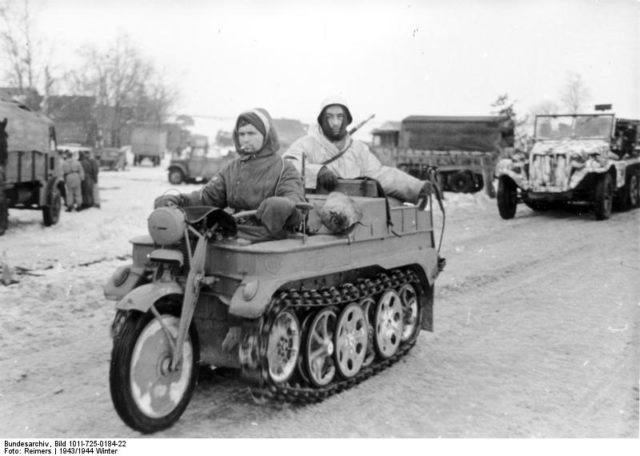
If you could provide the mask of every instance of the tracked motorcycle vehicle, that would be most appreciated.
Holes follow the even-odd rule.
[[[378,195],[374,181],[341,181],[337,190],[350,195],[362,218],[343,234],[329,231],[321,216],[328,195],[307,195],[308,203],[300,206],[307,215],[300,231],[286,239],[255,243],[236,238],[236,218],[246,213],[232,215],[214,207],[158,208],[149,217],[149,235],[133,238],[133,264],[118,268],[105,287],[105,297],[117,301],[112,329],[113,347],[110,371],[110,390],[116,411],[128,426],[145,434],[169,427],[183,414],[193,392],[201,365],[237,368],[242,379],[250,383],[253,394],[279,401],[311,403],[351,387],[395,362],[410,351],[421,330],[433,331],[434,281],[444,265],[436,249],[431,201],[426,208],[396,203]],[[223,350],[223,340],[232,325],[240,325],[240,343],[231,351]]]

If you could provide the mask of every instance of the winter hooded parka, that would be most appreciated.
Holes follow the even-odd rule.
[[[306,153],[305,170],[305,187],[311,189],[315,189],[317,185],[317,177],[321,168],[325,166],[337,176],[344,179],[354,179],[364,177],[375,179],[380,183],[386,194],[400,200],[415,203],[423,186],[424,182],[398,169],[382,165],[378,159],[363,142],[352,139],[348,133],[340,141],[332,142],[324,134],[319,123],[323,112],[328,106],[339,105],[345,107],[347,122],[351,121],[351,115],[345,100],[340,97],[329,97],[323,101],[318,118],[318,123],[309,127],[308,134],[300,138],[290,146],[283,156],[287,161],[291,161],[297,169],[301,171],[302,157]],[[326,165],[323,163],[347,149],[338,159]]]
[[[261,222],[261,226],[239,226],[240,236],[255,240],[262,240],[286,237],[286,231],[295,228],[300,222],[301,216],[295,207],[296,203],[304,202],[304,192],[300,175],[293,165],[276,153],[279,148],[279,141],[270,116],[266,110],[259,108],[241,114],[237,120],[233,135],[236,150],[240,156],[225,167],[204,186],[200,191],[182,195],[182,205],[208,205],[223,208],[228,207],[234,211],[257,210],[256,218]],[[238,140],[238,128],[241,120],[254,126],[264,135],[263,146],[256,153],[246,153],[241,150]]]

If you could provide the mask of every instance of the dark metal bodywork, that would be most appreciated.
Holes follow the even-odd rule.
[[[484,188],[489,195],[493,196],[492,180],[496,162],[504,150],[513,147],[514,125],[508,117],[492,116],[409,116],[399,123],[389,124],[389,128],[374,130],[374,151],[383,164],[398,167],[423,180],[431,167],[437,167],[440,185],[445,190],[457,192],[475,192]]]

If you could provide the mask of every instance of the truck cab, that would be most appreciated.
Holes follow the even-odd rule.
[[[235,158],[236,154],[233,152],[224,153],[217,149],[210,149],[208,145],[196,144],[197,145],[186,147],[179,155],[172,158],[168,170],[168,179],[171,184],[176,185],[210,179],[221,170],[224,166]]]

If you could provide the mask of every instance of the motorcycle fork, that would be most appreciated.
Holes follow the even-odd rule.
[[[192,255],[188,239],[188,232],[184,233],[187,240],[188,250],[190,257],[190,268],[185,285],[184,294],[177,336],[175,340],[175,345],[172,346],[173,354],[171,364],[172,370],[177,370],[182,360],[182,352],[185,340],[189,330],[199,295],[200,290],[203,284],[205,261],[208,243],[211,231],[201,234],[193,228],[188,227],[198,238],[194,251]]]

